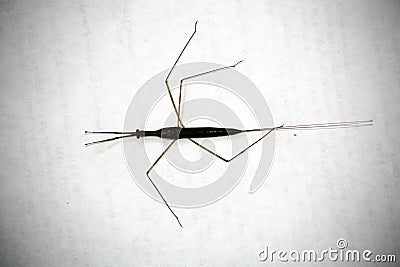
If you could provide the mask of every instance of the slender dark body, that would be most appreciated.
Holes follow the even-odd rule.
[[[246,130],[242,130],[231,128],[205,127],[181,127],[177,126],[175,127],[165,127],[158,130],[137,130],[133,132],[125,131],[127,132],[105,131],[98,131],[94,132],[90,131],[85,131],[86,134],[114,134],[123,135],[117,137],[106,139],[85,144],[86,146],[101,143],[115,140],[128,137],[135,137],[135,135],[138,139],[141,137],[155,137],[172,140],[185,139],[208,138],[221,137],[225,136],[229,136],[247,132],[256,131],[270,130],[274,128],[266,128]]]
[[[154,136],[159,137],[165,139],[171,139],[173,140],[189,138],[206,138],[219,137],[238,134],[244,132],[241,130],[230,128],[203,127],[188,127],[184,128],[180,127],[167,127],[154,131],[137,131],[138,134],[137,137]]]

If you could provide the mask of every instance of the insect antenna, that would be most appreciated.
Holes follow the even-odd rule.
[[[92,145],[107,142],[123,138],[131,137],[136,136],[136,132],[131,132],[133,133],[123,135],[121,136],[105,139],[88,143],[85,143],[85,145],[86,147]],[[119,134],[124,132],[91,132],[85,131],[85,134],[92,133],[90,134],[94,133],[97,134],[97,133],[101,134],[105,133],[106,134]]]

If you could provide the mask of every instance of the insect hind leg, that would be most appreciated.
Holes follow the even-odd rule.
[[[245,152],[253,146],[269,135],[271,132],[275,130],[283,127],[285,125],[283,125],[276,127],[272,128],[258,139],[250,145],[245,148],[234,156],[232,158],[228,159],[225,158],[213,151],[202,145],[196,141],[190,138],[189,139],[191,142],[203,149],[209,153],[222,160],[226,162],[229,162],[236,158]]]
[[[178,217],[174,212],[166,200],[163,195],[154,182],[151,178],[149,174],[151,171],[156,165],[160,160],[167,152],[175,142],[177,140],[173,140],[168,146],[156,160],[150,167],[150,168],[147,170],[146,175],[153,186],[169,210],[173,215],[176,219],[179,225],[183,228],[183,227]]]

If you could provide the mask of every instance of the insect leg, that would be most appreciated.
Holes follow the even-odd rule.
[[[177,140],[173,140],[168,146],[156,160],[150,167],[147,171],[146,174],[149,180],[160,196],[165,204],[176,219],[181,227],[183,228],[182,224],[180,222],[178,217],[177,216],[171,208],[158,188],[153,181],[149,175],[150,172],[164,155],[165,155],[170,148],[175,142]]]
[[[230,68],[234,68],[239,64],[243,62],[244,61],[240,61],[235,64],[230,66],[226,66],[211,70],[193,75],[186,77],[180,80],[179,96],[178,107],[178,127],[180,122],[179,119],[181,116],[181,105],[182,93],[183,81],[193,78],[212,73],[226,69]]]
[[[182,50],[179,55],[174,64],[170,70],[165,80],[166,87],[170,97],[174,110],[177,116],[178,122],[178,127],[180,124],[183,128],[184,126],[180,118],[180,116],[178,112],[178,110],[174,101],[172,95],[169,85],[168,80],[172,72],[179,60],[189,43],[195,34],[196,33],[197,21],[195,23],[195,27],[194,31],[190,37]]]
[[[209,153],[226,162],[229,162],[236,158],[240,155],[247,151],[250,148],[256,144],[271,133],[271,132],[275,130],[283,127],[283,125],[280,125],[282,126],[272,128],[266,133],[261,137],[250,145],[241,151],[231,158],[229,159],[227,159],[219,155],[215,152],[202,145],[194,140],[190,138],[189,139],[191,142],[195,144]]]

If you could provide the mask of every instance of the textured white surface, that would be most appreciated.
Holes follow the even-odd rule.
[[[321,250],[334,246],[338,237],[346,238],[353,249],[369,249],[377,253],[400,254],[399,208],[400,192],[399,148],[400,96],[400,1],[252,1],[172,1],[0,1],[0,147],[0,266],[233,266],[272,265],[257,260],[257,252],[266,245],[276,249],[310,249]],[[374,119],[374,127],[345,130],[298,132],[296,137],[290,132],[279,132],[274,164],[266,182],[256,194],[247,194],[251,177],[245,177],[237,188],[221,201],[201,209],[177,210],[186,227],[182,230],[178,227],[166,208],[149,198],[133,182],[125,165],[122,144],[84,148],[86,129],[122,129],[126,109],[137,89],[149,78],[172,64],[191,31],[195,20],[199,20],[199,32],[181,62],[205,61],[230,64],[242,58],[245,62],[238,70],[248,76],[262,91],[270,106],[277,122],[294,123],[367,119]]]

